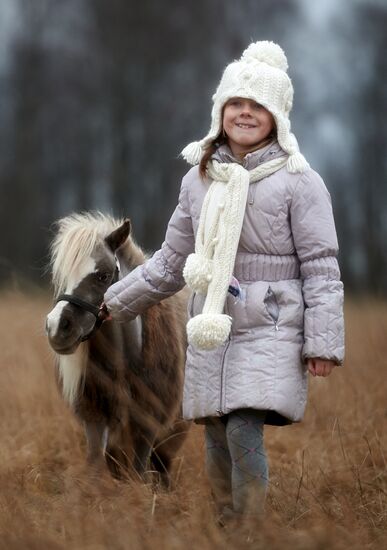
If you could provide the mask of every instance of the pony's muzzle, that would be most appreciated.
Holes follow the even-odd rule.
[[[68,307],[66,303],[60,301],[48,315],[46,319],[46,331],[50,346],[58,353],[73,353],[81,340],[83,333],[80,324],[76,321],[72,307]]]

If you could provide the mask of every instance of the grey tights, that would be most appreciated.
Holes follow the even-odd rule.
[[[207,452],[206,466],[210,482],[215,499],[220,511],[231,508],[234,512],[243,513],[259,514],[263,509],[268,482],[268,468],[263,439],[263,431],[266,412],[252,409],[241,409],[219,418],[208,418],[205,428],[205,436]]]

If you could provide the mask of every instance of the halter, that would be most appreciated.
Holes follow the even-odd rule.
[[[104,320],[104,319],[99,316],[102,308],[91,303],[86,301],[79,297],[75,295],[69,294],[60,294],[55,301],[55,305],[60,301],[66,301],[86,311],[91,313],[95,316],[96,320],[90,332],[83,336],[81,339],[82,342],[90,338],[101,326]],[[120,271],[119,266],[118,259],[116,259],[116,266],[111,283],[111,284],[117,282],[119,278]]]

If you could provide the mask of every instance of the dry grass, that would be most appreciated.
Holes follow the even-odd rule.
[[[96,478],[84,468],[84,441],[81,429],[59,397],[54,383],[52,357],[47,345],[43,328],[45,314],[49,308],[49,300],[44,297],[31,298],[14,292],[1,294],[0,321],[1,325],[0,450],[0,549],[66,549],[209,548],[293,548],[298,549],[385,548],[387,544],[387,383],[386,379],[387,333],[387,305],[379,303],[350,303],[346,311],[347,341],[347,360],[345,369],[337,369],[329,379],[312,379],[308,411],[302,424],[289,427],[266,429],[266,440],[271,472],[271,483],[265,522],[243,528],[219,528],[215,519],[204,469],[202,428],[195,425],[176,462],[174,472],[177,488],[174,492],[153,494],[149,487],[136,482],[119,483],[108,478]]]

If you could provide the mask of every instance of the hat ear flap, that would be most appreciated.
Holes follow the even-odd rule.
[[[290,87],[285,91],[283,102],[284,100],[284,111],[286,115],[287,116],[288,116],[292,108],[293,104],[293,91],[292,87]]]

